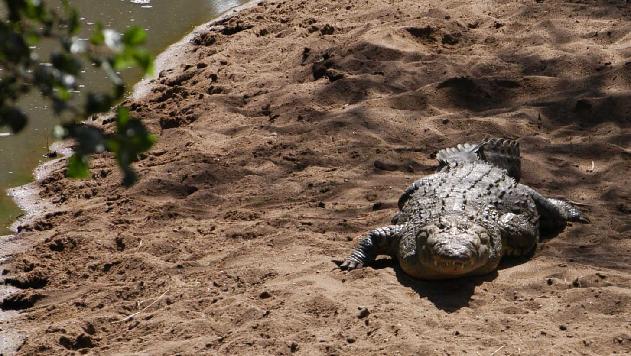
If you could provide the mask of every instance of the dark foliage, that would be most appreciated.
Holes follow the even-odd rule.
[[[4,0],[7,11],[6,19],[0,21],[0,67],[2,71],[0,78],[0,126],[8,127],[16,134],[25,128],[28,118],[17,106],[17,101],[32,90],[37,90],[45,99],[50,100],[53,109],[60,119],[60,125],[54,130],[58,139],[74,139],[76,145],[73,156],[69,159],[67,173],[71,177],[89,177],[88,157],[92,154],[107,151],[113,153],[124,174],[123,185],[132,185],[136,180],[136,175],[130,164],[137,160],[138,155],[151,147],[155,139],[140,121],[131,117],[128,110],[119,107],[115,114],[116,130],[108,133],[104,129],[83,123],[89,116],[109,111],[125,94],[125,84],[116,71],[136,66],[148,73],[153,70],[153,59],[142,46],[146,39],[146,32],[134,26],[122,34],[98,25],[88,41],[81,40],[76,36],[80,28],[78,13],[64,0],[61,14],[39,0]],[[86,65],[92,65],[104,71],[112,84],[112,92],[88,92],[83,104],[73,99],[73,93],[77,88],[77,79]],[[30,47],[45,39],[57,41],[60,46],[50,54],[49,65],[40,65]]]

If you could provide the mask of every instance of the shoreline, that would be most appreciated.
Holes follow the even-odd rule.
[[[202,30],[207,30],[211,27],[219,24],[235,16],[245,10],[258,5],[267,0],[251,0],[241,5],[236,6],[228,10],[217,18],[203,24],[197,26],[180,40],[168,46],[166,49],[156,56],[154,64],[155,68],[155,72],[153,76],[142,79],[134,85],[130,98],[135,100],[139,100],[146,96],[150,92],[150,88],[161,71],[171,68],[175,68],[179,65],[184,53],[184,49],[190,45],[190,41]]]
[[[54,171],[61,168],[64,160],[73,153],[68,142],[55,142],[49,146],[49,151],[58,153],[59,157],[43,162],[34,169],[33,174],[33,181],[26,184],[8,189],[7,193],[24,213],[24,214],[11,224],[10,228],[14,233],[18,233],[18,227],[24,224],[28,224],[45,215],[53,206],[50,202],[42,201],[39,196],[40,190],[38,185]]]
[[[50,150],[58,153],[60,157],[49,160],[37,166],[33,172],[33,181],[26,184],[8,189],[7,193],[24,213],[11,224],[10,228],[14,233],[10,235],[0,235],[0,244],[2,248],[0,252],[0,272],[6,265],[15,254],[22,252],[31,247],[31,244],[21,240],[19,236],[19,226],[31,223],[44,216],[50,211],[54,210],[54,206],[50,201],[42,199],[39,195],[41,190],[39,184],[54,171],[59,169],[71,151],[67,144],[63,142],[55,142],[50,146]],[[0,329],[0,355],[9,355],[15,352],[24,341],[27,335],[15,330],[5,330],[4,326],[11,320],[18,316],[19,311],[6,311],[0,310],[0,325],[4,327]],[[12,286],[0,285],[0,300],[18,292],[18,288]]]
[[[63,167],[66,159],[72,152],[67,142],[53,142],[49,149],[58,153],[60,157],[41,163],[33,171],[33,181],[19,186],[7,189],[7,193],[24,213],[11,224],[10,229],[15,233],[0,236],[0,243],[2,250],[0,256],[0,272],[12,256],[29,248],[29,244],[19,240],[18,226],[31,223],[44,216],[48,213],[54,211],[54,206],[51,202],[40,197],[40,182],[50,176],[52,172]],[[155,57],[155,74],[151,77],[142,79],[134,85],[131,93],[128,98],[136,100],[140,99],[148,94],[160,71],[170,68],[174,68],[179,64],[178,60],[180,56],[178,51],[187,46],[192,38],[201,30],[218,24],[231,18],[240,12],[267,0],[251,0],[241,5],[230,8],[220,16],[198,26],[161,52]],[[9,355],[15,352],[28,336],[18,331],[0,329],[0,355]],[[0,311],[0,325],[10,325],[5,323],[19,315],[18,311]],[[0,285],[0,300],[19,291],[19,289],[11,286]]]
[[[42,163],[33,170],[34,181],[18,186],[7,189],[7,193],[24,213],[11,224],[10,229],[17,234],[17,227],[22,224],[27,224],[46,214],[52,205],[47,202],[42,202],[39,196],[40,190],[37,184],[49,176],[51,172],[59,168],[62,163],[72,152],[68,143],[60,142],[53,142],[49,149],[62,156]],[[140,100],[148,94],[161,70],[177,67],[182,62],[179,62],[181,51],[189,44],[191,39],[202,30],[211,27],[229,19],[240,12],[267,0],[251,0],[241,5],[231,8],[217,18],[197,26],[178,41],[170,45],[155,57],[155,72],[153,76],[141,79],[133,87],[128,99]],[[1,235],[0,238],[15,236],[13,235]]]

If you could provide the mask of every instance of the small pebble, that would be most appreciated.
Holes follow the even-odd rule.
[[[365,307],[358,307],[357,317],[361,319],[366,317],[370,314],[369,310]]]
[[[559,329],[563,331],[567,330],[567,326],[562,324],[559,326]]]
[[[271,295],[268,291],[264,291],[259,294],[259,298],[264,299],[270,298],[271,296]]]
[[[290,351],[293,353],[297,352],[299,348],[298,344],[294,341],[292,341],[291,343],[290,341],[289,348],[290,346]]]

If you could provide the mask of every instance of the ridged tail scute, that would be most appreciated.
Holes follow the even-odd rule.
[[[516,141],[511,139],[497,138],[491,138],[483,141],[478,147],[477,154],[480,159],[500,168],[505,169],[511,177],[518,181],[520,180],[521,172],[521,164],[519,143]]]
[[[521,164],[519,143],[515,140],[502,138],[489,138],[476,145],[470,143],[460,144],[455,147],[446,148],[439,151],[436,157],[439,162],[438,171],[444,171],[463,163],[481,160],[491,164],[499,168],[505,169],[511,177],[518,181],[520,180],[521,172]]]
[[[461,163],[477,161],[479,157],[477,152],[480,146],[481,145],[475,145],[468,143],[459,144],[455,147],[446,148],[439,151],[437,154],[436,158],[439,162],[439,166],[438,171],[442,171],[447,169],[450,167],[454,167]]]

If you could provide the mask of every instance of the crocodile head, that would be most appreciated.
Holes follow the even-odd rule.
[[[417,256],[424,272],[426,278],[434,279],[455,278],[473,274],[478,270],[491,264],[498,264],[501,245],[501,238],[499,232],[490,230],[460,214],[455,213],[445,215],[428,224],[417,232]]]

